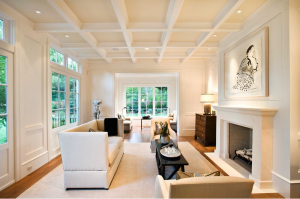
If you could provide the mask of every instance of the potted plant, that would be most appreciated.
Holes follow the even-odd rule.
[[[166,121],[165,123],[161,125],[162,129],[160,136],[161,143],[166,144],[168,144],[170,141],[169,133],[168,124]]]

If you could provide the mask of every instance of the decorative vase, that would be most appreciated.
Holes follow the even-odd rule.
[[[161,136],[160,139],[162,144],[168,144],[170,141],[170,137],[168,136],[163,136],[165,137]]]

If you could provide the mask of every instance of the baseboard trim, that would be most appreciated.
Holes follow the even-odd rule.
[[[14,181],[16,180],[14,180],[10,182],[0,188],[0,191],[4,190],[6,188],[16,182]]]
[[[249,175],[249,179],[253,180],[254,181],[256,186],[261,189],[273,189],[273,182],[271,181],[262,181],[254,177],[250,174]]]

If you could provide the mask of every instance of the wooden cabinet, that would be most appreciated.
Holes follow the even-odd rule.
[[[216,146],[216,116],[210,115],[205,115],[196,113],[195,128],[195,139],[199,138],[200,143],[205,146]]]

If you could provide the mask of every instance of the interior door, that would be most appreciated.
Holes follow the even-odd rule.
[[[13,131],[13,54],[7,51],[0,48],[0,191],[8,186],[14,182],[14,147],[13,142],[14,144]]]

